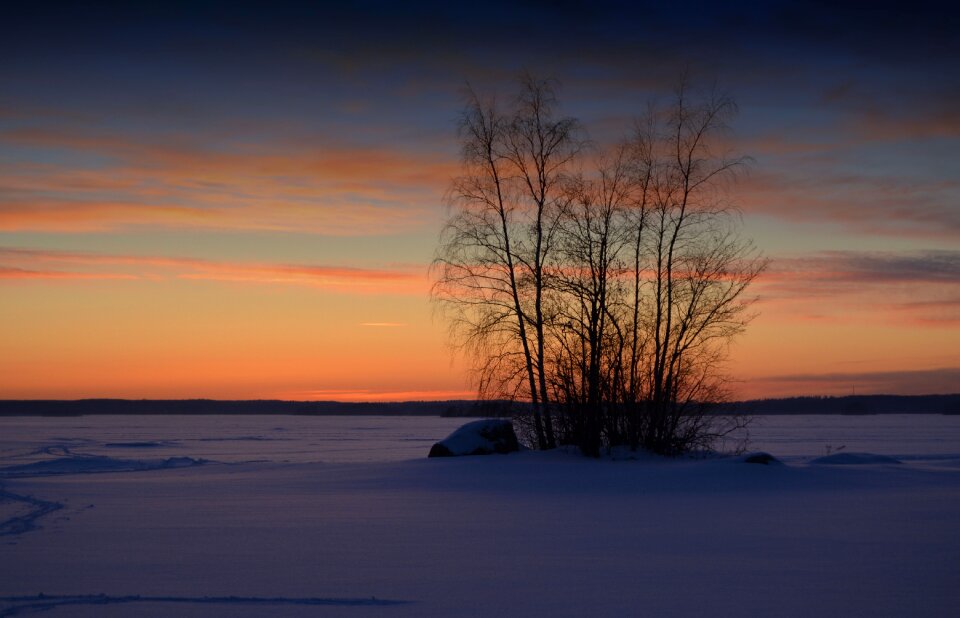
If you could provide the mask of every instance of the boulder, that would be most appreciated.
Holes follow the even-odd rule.
[[[485,419],[467,423],[459,428],[443,440],[434,444],[429,453],[428,457],[440,457],[474,455],[484,455],[496,453],[502,454],[519,451],[520,446],[511,421],[499,419]]]
[[[742,459],[744,463],[765,465],[780,464],[780,460],[768,453],[764,452],[756,452],[745,455]]]

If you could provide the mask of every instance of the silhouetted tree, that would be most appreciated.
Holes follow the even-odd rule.
[[[481,394],[530,400],[535,442],[542,449],[561,443],[576,444],[587,454],[597,455],[604,446],[626,445],[668,454],[703,447],[738,426],[738,420],[708,414],[709,404],[724,399],[726,380],[721,368],[729,343],[751,320],[746,289],[766,265],[751,244],[738,236],[738,216],[726,200],[726,187],[746,159],[717,149],[718,139],[736,108],[729,98],[712,95],[693,101],[683,84],[668,109],[649,108],[631,137],[609,151],[585,147],[576,119],[556,116],[556,90],[551,83],[524,76],[520,94],[506,114],[471,91],[460,127],[464,173],[453,182],[450,213],[434,263],[434,296],[449,313],[454,341],[464,346],[475,359]]]
[[[453,339],[466,347],[476,360],[480,391],[487,396],[527,397],[532,402],[537,444],[543,449],[556,446],[547,384],[544,297],[548,275],[546,267],[557,242],[558,223],[567,197],[566,185],[569,169],[581,148],[576,119],[557,116],[554,84],[525,75],[521,80],[521,89],[508,111],[502,113],[494,101],[484,101],[471,90],[459,126],[464,174],[454,180],[450,198],[455,208],[442,233],[441,243],[433,266],[436,277],[433,293],[450,311]]]

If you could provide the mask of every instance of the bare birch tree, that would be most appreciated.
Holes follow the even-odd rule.
[[[739,238],[737,214],[729,203],[725,188],[748,159],[717,148],[717,139],[737,110],[731,99],[713,94],[693,103],[685,84],[680,84],[672,106],[654,124],[660,126],[654,157],[651,210],[648,219],[652,292],[651,354],[647,360],[648,379],[641,444],[659,452],[678,452],[704,446],[730,427],[717,427],[716,419],[705,417],[703,404],[723,399],[726,380],[721,368],[731,339],[742,332],[752,318],[746,289],[766,265],[750,242]]]
[[[557,226],[567,198],[566,177],[581,147],[577,120],[557,115],[554,84],[525,75],[521,80],[521,89],[509,112],[501,112],[493,101],[484,101],[470,90],[460,124],[464,174],[454,180],[450,197],[455,209],[443,231],[433,269],[436,276],[433,294],[451,313],[454,339],[463,343],[477,363],[480,392],[486,394],[497,393],[529,399],[532,403],[537,445],[544,449],[556,446],[547,385],[544,300],[547,276],[546,266],[557,240]]]
[[[576,119],[558,116],[554,84],[524,76],[518,96],[506,113],[470,92],[460,126],[464,173],[454,180],[450,194],[452,207],[434,263],[434,296],[450,315],[452,337],[474,357],[481,393],[530,401],[536,446],[576,444],[587,454],[597,455],[603,446],[624,445],[670,454],[705,447],[733,426],[707,413],[707,405],[722,398],[726,382],[722,367],[730,342],[752,318],[747,288],[766,265],[750,242],[740,238],[738,215],[728,202],[727,187],[747,159],[718,149],[718,142],[736,108],[730,99],[713,95],[694,100],[682,85],[667,110],[649,109],[631,138],[610,151],[584,147]]]

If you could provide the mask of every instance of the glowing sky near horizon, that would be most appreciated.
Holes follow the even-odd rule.
[[[42,3],[5,10],[0,31],[0,398],[181,397],[375,400],[468,398],[473,395],[465,361],[450,352],[443,323],[429,306],[427,269],[444,215],[443,195],[458,166],[455,120],[466,80],[485,92],[505,92],[523,68],[561,80],[564,111],[581,118],[599,144],[619,138],[652,97],[666,97],[684,69],[703,82],[714,80],[740,104],[733,139],[756,162],[733,190],[747,233],[774,262],[756,286],[759,316],[733,347],[729,371],[740,397],[811,394],[960,392],[960,45],[956,12],[919,3],[745,3],[671,9],[624,2],[531,2],[487,3],[483,12],[449,3],[362,2],[330,9],[320,3],[95,3],[76,6]]]

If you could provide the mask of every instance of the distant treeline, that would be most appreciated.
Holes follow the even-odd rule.
[[[203,399],[164,400],[84,399],[80,400],[0,400],[0,416],[150,415],[353,415],[476,417],[503,417],[529,412],[529,405],[504,401],[475,401],[469,400],[349,403],[328,401],[305,402],[273,400],[228,401]],[[719,414],[736,413],[756,415],[805,414],[960,414],[960,394],[945,395],[900,396],[894,395],[863,395],[839,397],[799,397],[776,399],[765,399],[721,404],[715,409]]]
[[[723,404],[718,408],[721,413],[736,412],[753,415],[805,414],[848,414],[852,415],[873,414],[960,414],[960,393],[946,395],[927,395],[911,396],[889,395],[855,395],[839,397],[798,397],[775,399],[763,399]]]
[[[495,417],[511,415],[511,402],[458,400],[449,401],[374,402],[354,403],[327,401],[306,402],[274,400],[215,400],[203,399],[169,400],[83,399],[79,400],[0,400],[0,416],[71,416],[94,415],[307,415],[315,416],[334,415],[459,416]]]

